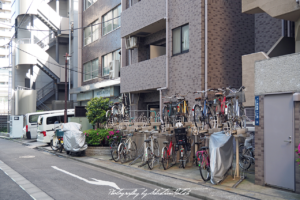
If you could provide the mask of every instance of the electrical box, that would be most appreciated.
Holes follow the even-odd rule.
[[[23,116],[21,115],[17,116],[10,116],[10,138],[22,138],[23,136]]]

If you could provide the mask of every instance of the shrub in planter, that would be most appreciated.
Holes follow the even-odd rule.
[[[103,129],[97,128],[99,129],[92,129],[84,131],[84,133],[86,136],[86,141],[89,147],[90,146],[109,146],[113,140],[113,136],[118,136],[116,137],[121,138],[121,135],[119,131],[115,131],[111,129]]]

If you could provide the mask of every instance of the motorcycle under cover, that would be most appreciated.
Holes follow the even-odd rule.
[[[225,178],[224,176],[228,170],[229,170],[232,165],[233,157],[233,136],[228,136],[223,132],[216,132],[210,136],[209,145],[210,157],[211,179],[211,183],[213,184],[217,184]]]
[[[63,130],[64,132],[64,138],[63,136],[64,144],[64,148],[66,151],[77,152],[83,151],[87,149],[87,145],[85,142],[86,138],[84,134],[81,130],[81,124],[76,123],[72,122],[68,122],[70,123],[63,124],[62,132]]]

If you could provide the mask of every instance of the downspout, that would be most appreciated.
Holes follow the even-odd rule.
[[[169,76],[168,78],[169,66],[169,23],[168,10],[168,6],[169,2],[170,1],[166,0],[166,18],[165,16],[166,24],[166,86],[162,88],[156,89],[159,90],[160,94],[160,118],[162,122],[162,90],[164,90],[168,89],[168,82]]]
[[[208,14],[207,10],[208,10],[207,0],[205,0],[205,92],[208,88],[208,83],[207,79],[208,80],[207,75],[208,73],[207,74],[208,62],[208,34],[207,36],[208,28]],[[206,98],[207,96],[207,91],[205,94]]]

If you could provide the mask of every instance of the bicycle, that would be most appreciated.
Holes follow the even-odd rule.
[[[124,163],[125,161],[129,161],[133,159],[137,156],[137,147],[135,142],[131,139],[133,136],[133,134],[122,135],[121,141],[118,147],[118,156],[121,163]]]
[[[175,133],[175,137],[176,141],[175,152],[177,148],[177,150],[180,150],[180,160],[179,158],[180,166],[178,166],[184,168],[186,167],[186,163],[188,162],[190,154],[191,154],[191,143],[190,138],[187,137],[187,133],[185,128],[176,128],[178,129],[174,129]]]
[[[111,148],[110,146],[111,151],[111,155],[113,160],[116,162],[120,161],[119,160],[118,147],[120,143],[121,139],[120,141],[117,137],[118,136],[114,136],[113,139],[114,139],[112,143],[111,144]]]
[[[248,136],[245,140],[244,145],[242,143],[239,147],[240,154],[240,160],[239,164],[242,169],[247,170],[249,169],[252,163],[255,163],[254,151],[255,149],[252,145],[253,135],[251,134],[249,138]]]
[[[149,139],[144,140],[145,145],[144,154],[144,158],[145,162],[147,162],[149,169],[152,170],[154,166],[155,161],[160,157],[159,152],[159,144],[157,138],[152,136],[156,133],[158,133],[158,131],[151,131],[150,134]],[[142,131],[145,133],[150,133],[147,131]]]
[[[212,128],[211,120],[213,120],[215,115],[213,110],[211,107],[212,103],[213,103],[212,101],[208,101],[208,99],[209,98],[205,97],[203,102],[203,106],[201,106],[201,103],[202,97],[198,97],[194,99],[200,103],[194,105],[192,110],[194,118],[194,122],[196,127],[201,127],[203,131],[207,125],[209,129]],[[208,92],[212,90],[210,89],[207,90],[194,92],[194,94],[198,93],[203,94]]]
[[[209,180],[211,175],[210,174],[211,170],[210,169],[210,161],[208,149],[210,148],[205,146],[200,148],[200,151],[197,152],[198,162],[200,174],[202,178],[204,181],[208,181]],[[206,136],[205,136],[200,139],[206,139]]]
[[[170,137],[170,139],[169,141],[165,141],[162,143],[166,146],[163,148],[162,149],[162,155],[161,153],[162,158],[161,162],[163,167],[165,171],[176,164],[176,153],[174,145],[172,142],[172,135],[174,134],[161,134],[168,137]]]

